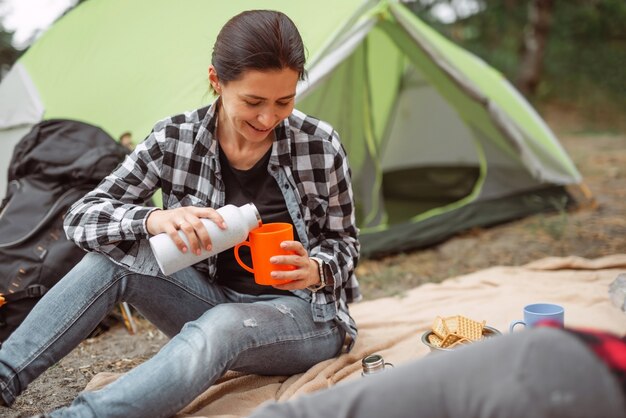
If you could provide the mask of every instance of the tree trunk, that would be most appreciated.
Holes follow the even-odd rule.
[[[545,50],[545,48],[553,18],[554,0],[530,0],[528,12],[528,22],[524,31],[523,42],[521,50],[520,71],[517,84],[520,91],[526,96],[534,94],[541,80]]]

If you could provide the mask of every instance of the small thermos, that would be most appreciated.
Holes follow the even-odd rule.
[[[225,230],[220,229],[215,223],[207,219],[201,219],[211,239],[212,245],[211,252],[203,248],[200,256],[189,251],[182,253],[171,238],[165,233],[158,234],[148,239],[157,262],[163,274],[169,275],[201,261],[213,255],[233,247],[246,239],[250,231],[261,225],[261,218],[257,208],[250,202],[240,207],[232,205],[227,205],[216,210],[223,218],[227,226]],[[188,247],[190,242],[182,231],[177,231]]]
[[[372,354],[367,356],[362,359],[362,376],[366,376],[375,374],[384,371],[388,367],[395,367],[390,363],[385,363],[384,359],[381,355],[377,354]]]

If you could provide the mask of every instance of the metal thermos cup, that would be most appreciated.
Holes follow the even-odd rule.
[[[377,354],[372,354],[367,356],[362,359],[362,376],[365,376],[375,374],[384,371],[387,366],[394,367],[392,363],[385,363],[384,359],[381,355]]]

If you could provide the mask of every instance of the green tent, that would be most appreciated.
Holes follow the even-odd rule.
[[[308,80],[298,85],[297,108],[331,123],[338,131],[347,150],[352,168],[363,254],[369,256],[429,245],[471,227],[490,225],[548,209],[561,209],[571,200],[564,186],[580,183],[580,175],[553,134],[538,115],[500,73],[429,28],[399,2],[354,0],[305,2],[282,0],[233,0],[226,2],[202,0],[89,0],[65,15],[24,54],[0,85],[0,143],[7,150],[36,123],[44,119],[60,118],[73,119],[99,126],[115,138],[129,130],[137,141],[145,137],[156,120],[210,103],[207,75],[211,49],[219,28],[237,12],[255,7],[285,11],[300,29],[308,51]],[[3,153],[4,168],[11,152]]]

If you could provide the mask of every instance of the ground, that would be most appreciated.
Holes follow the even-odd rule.
[[[553,213],[542,214],[490,228],[472,230],[448,240],[437,246],[375,260],[363,260],[357,270],[366,300],[386,296],[393,296],[426,282],[437,282],[446,278],[498,265],[520,265],[542,257],[574,255],[591,258],[626,252],[626,133],[603,130],[590,130],[575,117],[561,110],[546,108],[543,114],[580,171],[594,199],[574,211],[557,210]],[[68,404],[96,373],[107,371],[123,372],[151,357],[166,341],[165,337],[145,321],[139,319],[139,329],[137,335],[131,335],[120,325],[97,337],[86,340],[64,359],[33,382],[11,409],[0,407],[0,417],[25,417]]]

